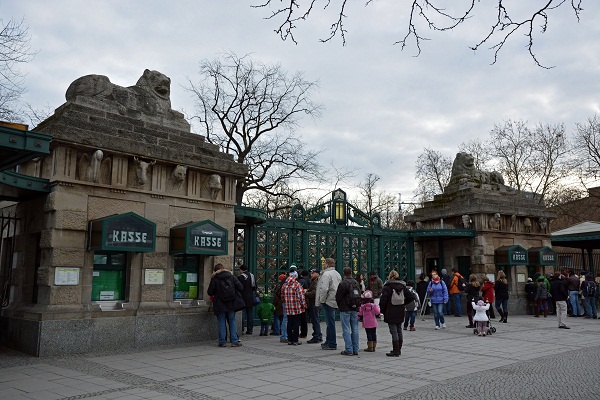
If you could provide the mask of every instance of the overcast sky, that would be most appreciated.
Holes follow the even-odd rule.
[[[475,53],[468,48],[484,36],[494,17],[493,1],[479,2],[473,18],[455,31],[437,34],[423,29],[422,34],[432,39],[422,43],[422,54],[417,58],[414,47],[402,50],[394,42],[401,39],[406,29],[407,2],[381,0],[365,8],[365,0],[350,0],[346,12],[347,44],[343,47],[339,38],[324,44],[318,41],[327,35],[332,16],[326,13],[316,14],[299,26],[296,35],[299,44],[282,40],[274,32],[276,21],[265,20],[268,10],[249,8],[261,0],[130,0],[126,1],[0,0],[0,15],[3,21],[25,18],[31,37],[31,48],[40,51],[33,61],[21,67],[28,91],[23,100],[38,108],[56,108],[65,102],[65,90],[74,79],[87,74],[106,75],[116,85],[133,86],[145,68],[157,70],[172,78],[171,99],[173,108],[194,115],[194,100],[185,89],[188,78],[198,82],[198,66],[201,59],[213,59],[221,52],[232,51],[240,55],[251,53],[255,59],[270,63],[280,63],[288,71],[303,71],[307,80],[320,81],[320,88],[313,99],[326,107],[320,119],[303,121],[297,132],[311,147],[327,150],[323,160],[331,160],[340,168],[357,168],[355,183],[371,172],[381,177],[378,188],[410,200],[416,185],[414,178],[416,159],[426,146],[454,157],[459,144],[475,138],[487,139],[494,124],[509,119],[541,123],[564,123],[571,134],[576,122],[582,122],[600,110],[600,1],[585,0],[579,24],[568,4],[549,14],[548,32],[535,36],[535,51],[542,64],[555,67],[549,70],[537,67],[525,49],[526,39],[520,33],[504,47],[496,64],[492,65],[493,53],[485,49]],[[514,0],[513,5],[538,3]]]

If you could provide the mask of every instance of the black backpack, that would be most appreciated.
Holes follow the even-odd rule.
[[[234,283],[231,279],[219,279],[219,289],[218,293],[220,301],[227,302],[235,300],[235,291],[236,291]]]
[[[585,297],[587,297],[591,298],[595,297],[596,291],[596,286],[595,282],[591,281],[586,281],[586,290]]]
[[[345,297],[345,301],[350,308],[357,311],[360,307],[362,302],[361,297],[361,290],[360,286],[356,280],[353,279],[349,281],[350,287],[349,291]]]
[[[463,276],[458,276],[457,288],[462,292],[464,292],[466,289],[467,283]]]

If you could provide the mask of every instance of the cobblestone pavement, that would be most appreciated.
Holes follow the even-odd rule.
[[[600,399],[600,321],[580,318],[569,318],[570,330],[558,329],[555,317],[535,318],[524,316],[510,316],[508,324],[496,323],[497,333],[483,337],[475,336],[472,330],[465,328],[466,318],[447,317],[448,328],[435,331],[431,319],[417,321],[415,332],[405,331],[402,355],[398,358],[384,356],[391,346],[387,324],[379,323],[377,351],[350,357],[339,355],[344,346],[338,323],[338,351],[323,351],[318,344],[304,344],[298,347],[280,343],[277,336],[242,335],[243,346],[239,348],[219,348],[212,342],[155,348],[128,352],[37,358],[0,347],[0,399],[56,399],[64,400],[87,399],[153,400],[182,399],[380,399]],[[364,332],[361,328],[361,344],[366,345]]]

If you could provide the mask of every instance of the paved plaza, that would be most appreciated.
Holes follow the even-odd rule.
[[[556,317],[538,318],[527,316],[510,316],[508,324],[496,323],[497,332],[491,336],[479,337],[466,327],[467,318],[447,317],[447,329],[434,331],[431,316],[424,321],[418,320],[415,332],[405,331],[402,355],[398,358],[384,356],[391,348],[391,338],[385,323],[380,324],[376,353],[360,352],[359,356],[342,356],[343,342],[338,322],[338,351],[325,351],[317,344],[304,344],[298,347],[280,343],[277,336],[242,335],[243,346],[239,348],[218,348],[215,341],[118,353],[37,358],[0,347],[0,399],[14,400],[33,399],[57,399],[64,400],[87,399],[153,400],[184,399],[333,399],[337,400],[368,399],[600,399],[600,320],[569,318],[570,330],[557,329]],[[361,348],[366,347],[366,336],[361,328]]]

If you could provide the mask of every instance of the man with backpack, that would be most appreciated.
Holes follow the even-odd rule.
[[[456,268],[452,268],[453,277],[449,289],[449,293],[453,300],[454,306],[455,317],[462,317],[462,309],[461,294],[465,291],[466,287],[466,281],[462,275],[458,272]]]
[[[589,273],[585,275],[585,281],[581,285],[581,290],[583,298],[583,302],[585,313],[585,318],[590,318],[597,319],[596,295],[597,287],[592,274]]]
[[[226,324],[229,324],[229,336],[232,347],[239,347],[242,345],[239,341],[236,322],[236,312],[245,308],[245,304],[241,295],[243,288],[239,280],[234,277],[232,273],[224,268],[223,264],[219,263],[214,266],[214,270],[206,293],[213,298],[213,311],[217,318],[218,324],[219,347],[227,347],[227,329]]]
[[[340,353],[347,356],[358,355],[359,343],[358,320],[358,313],[362,301],[361,296],[361,289],[359,284],[352,276],[352,269],[346,266],[343,271],[345,277],[338,286],[335,297],[340,313],[340,318],[342,329],[342,334],[345,345],[345,350]]]

